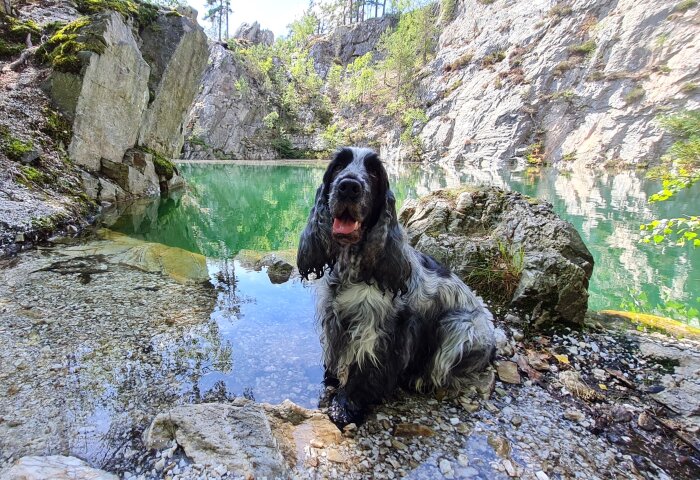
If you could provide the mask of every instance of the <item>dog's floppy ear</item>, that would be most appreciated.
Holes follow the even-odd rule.
[[[310,213],[307,224],[301,236],[297,256],[297,266],[302,277],[308,279],[309,274],[314,273],[317,278],[321,278],[327,266],[332,268],[334,260],[331,256],[331,233],[332,219],[328,208],[326,187],[325,183],[317,188],[314,206]]]
[[[389,188],[388,174],[377,157],[374,153],[366,158],[366,165],[370,167],[376,178],[374,186],[375,190],[375,198],[365,245],[363,251],[363,276],[367,281],[373,277],[382,290],[388,290],[394,294],[402,294],[408,291],[407,283],[411,273],[411,265],[407,255],[405,234],[398,221],[395,205],[395,198],[393,193]]]

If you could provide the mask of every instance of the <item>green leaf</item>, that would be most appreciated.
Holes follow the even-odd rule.
[[[700,241],[699,239],[695,239],[693,242],[694,247],[700,247]]]
[[[662,235],[654,235],[653,239],[656,244],[657,244],[661,243],[664,239],[664,236]]]

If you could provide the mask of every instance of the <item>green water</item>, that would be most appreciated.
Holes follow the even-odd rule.
[[[388,166],[393,188],[399,202],[440,188],[462,184],[494,185],[511,189],[551,201],[556,212],[575,226],[593,255],[596,263],[590,289],[590,308],[595,310],[629,308],[669,315],[697,325],[697,319],[667,307],[675,302],[700,310],[700,250],[690,246],[663,248],[639,244],[639,225],[653,218],[679,216],[691,210],[690,206],[700,204],[700,188],[685,192],[674,202],[649,205],[646,199],[660,188],[658,184],[647,180],[638,172],[600,173],[583,172],[563,174],[548,169],[533,175],[524,171],[462,167],[458,169],[424,165],[407,164]],[[182,248],[213,258],[228,258],[243,249],[268,251],[295,248],[323,173],[323,166],[212,164],[183,164],[178,167],[188,183],[188,188],[158,202],[136,204],[121,215],[112,228],[139,238]]]

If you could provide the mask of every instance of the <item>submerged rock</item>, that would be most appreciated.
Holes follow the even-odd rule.
[[[118,480],[118,476],[107,472],[90,467],[87,463],[74,457],[55,455],[53,456],[28,456],[20,458],[12,467],[3,472],[0,472],[0,478],[7,480],[44,480],[48,479],[55,480]]]
[[[588,294],[587,290],[593,267],[593,258],[573,226],[556,215],[550,204],[496,188],[489,188],[479,191],[443,190],[405,204],[400,214],[401,221],[405,225],[410,243],[419,250],[431,255],[450,268],[493,306],[517,310],[535,326],[555,322],[582,323],[587,309]]]
[[[195,282],[203,282],[209,279],[205,256],[174,247],[170,247],[159,243],[141,241],[107,229],[101,229],[98,233],[103,240],[94,241],[64,249],[64,254],[81,257],[101,255],[109,262],[128,265],[147,272],[155,272],[164,273],[180,283]]]

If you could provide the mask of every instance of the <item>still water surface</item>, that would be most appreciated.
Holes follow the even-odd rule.
[[[639,225],[652,219],[684,215],[700,202],[700,186],[679,196],[676,201],[650,205],[646,198],[660,189],[658,183],[646,180],[640,172],[582,172],[562,173],[552,170],[543,170],[537,173],[510,169],[484,169],[475,167],[447,168],[434,165],[403,164],[389,166],[393,189],[400,203],[438,189],[462,184],[494,185],[545,199],[552,203],[556,212],[575,226],[596,260],[589,304],[591,309],[618,309],[635,301],[643,311],[660,311],[665,302],[677,301],[697,310],[700,306],[700,250],[692,247],[658,247],[639,244]],[[244,249],[271,251],[295,248],[323,173],[323,165],[309,166],[182,163],[180,169],[190,187],[145,209],[141,206],[124,214],[112,228],[135,237],[200,253],[212,259],[229,258]],[[681,317],[677,319],[697,323],[697,319]]]

